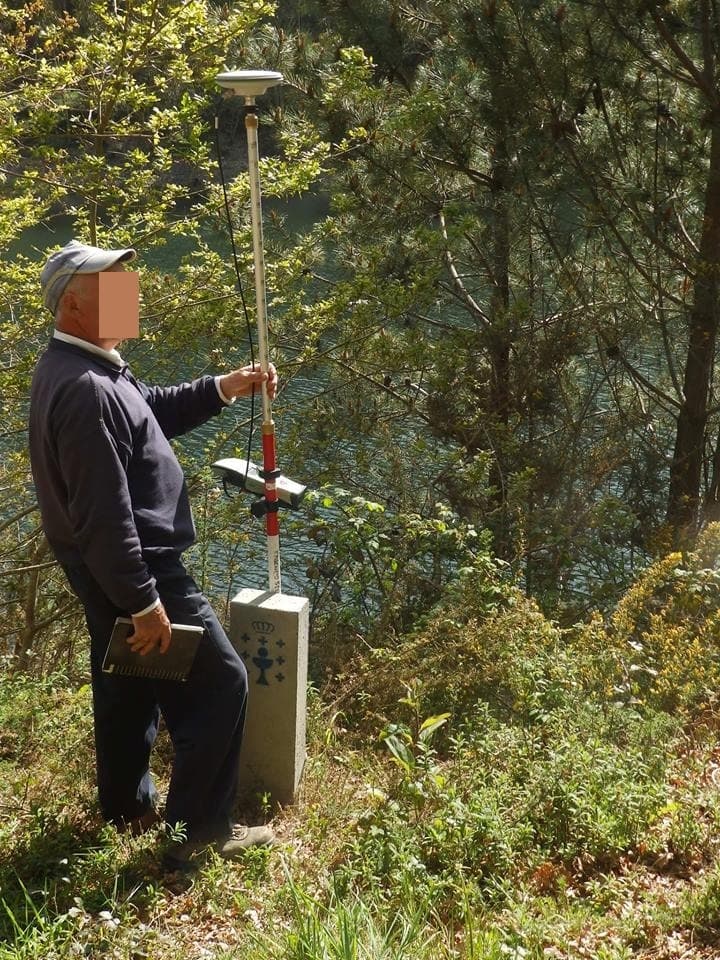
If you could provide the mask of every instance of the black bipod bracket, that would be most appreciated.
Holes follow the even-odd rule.
[[[273,470],[258,469],[258,474],[262,477],[264,481],[275,481],[282,476],[282,472],[278,467]]]
[[[277,513],[282,505],[288,508],[290,506],[279,501],[270,502],[265,498],[260,498],[252,503],[250,507],[250,512],[253,517],[262,518],[269,513]]]

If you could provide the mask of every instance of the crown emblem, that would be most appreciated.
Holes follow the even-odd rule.
[[[257,620],[259,621],[253,621],[252,624],[253,630],[258,633],[265,634],[269,634],[273,632],[275,628],[271,622]]]

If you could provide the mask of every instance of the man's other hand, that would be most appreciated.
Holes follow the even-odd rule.
[[[127,639],[132,651],[145,655],[157,646],[159,646],[160,653],[165,653],[169,647],[171,639],[171,625],[164,608],[161,603],[148,613],[141,616],[132,616],[134,631],[133,635]]]
[[[262,372],[259,362],[257,360],[254,365],[247,365],[220,378],[220,386],[224,395],[229,399],[240,396],[247,396],[252,392],[253,388],[265,382],[269,398],[273,400],[276,396],[278,379],[276,368],[272,363],[268,364],[268,374]]]

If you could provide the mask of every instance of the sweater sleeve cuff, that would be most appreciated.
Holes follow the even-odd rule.
[[[222,401],[227,405],[234,403],[236,398],[235,397],[229,398],[224,393],[220,384],[221,376],[216,376],[214,379],[216,388],[219,396]]]
[[[157,608],[161,603],[159,596],[154,602],[140,611],[132,614],[133,617],[140,617],[145,615],[149,613],[153,610]]]

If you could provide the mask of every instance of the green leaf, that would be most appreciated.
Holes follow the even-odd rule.
[[[432,716],[428,718],[422,723],[419,734],[419,741],[426,742],[431,738],[435,731],[445,724],[452,714],[444,712],[443,714]]]
[[[391,735],[384,738],[384,741],[394,760],[405,770],[409,772],[415,767],[415,759],[408,745],[395,736]]]

